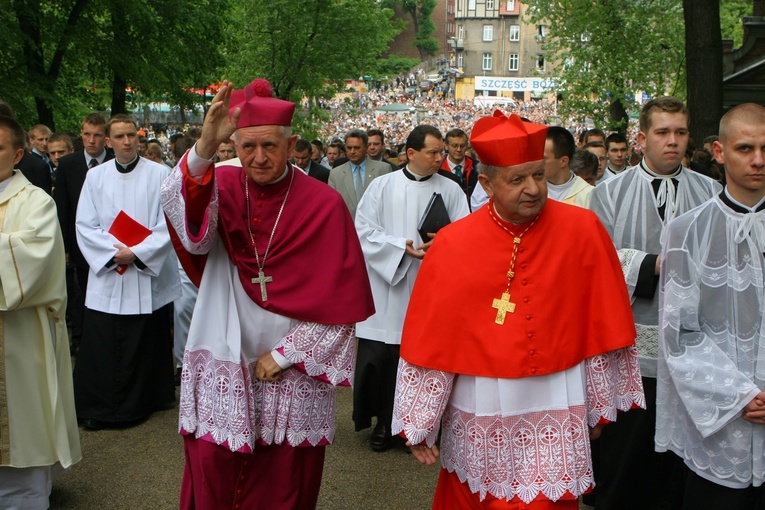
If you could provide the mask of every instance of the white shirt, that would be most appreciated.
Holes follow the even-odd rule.
[[[148,314],[181,296],[176,259],[170,255],[173,250],[159,196],[161,184],[169,172],[166,166],[141,158],[136,167],[129,173],[118,173],[115,158],[87,172],[78,204],[75,224],[78,244],[90,267],[85,306],[91,309],[112,314]],[[116,272],[117,264],[107,265],[118,251],[113,245],[120,242],[108,232],[120,210],[153,232],[143,242],[129,248],[146,267],[142,270],[132,263],[122,275]]]
[[[434,192],[441,194],[451,220],[455,221],[470,214],[460,185],[436,173],[426,180],[412,180],[402,171],[382,175],[371,182],[358,205],[355,224],[368,270],[376,311],[373,316],[357,325],[357,337],[393,344],[400,344],[402,327],[411,292],[421,261],[406,254],[406,240],[413,240],[415,248],[425,243],[416,229]]]

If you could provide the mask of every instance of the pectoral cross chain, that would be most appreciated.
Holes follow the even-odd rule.
[[[267,301],[267,295],[266,284],[272,282],[273,278],[264,274],[263,270],[259,270],[257,278],[252,278],[252,283],[258,283],[260,286],[262,301]]]
[[[495,321],[496,324],[503,325],[506,317],[506,312],[514,313],[515,308],[516,304],[509,301],[510,299],[510,295],[508,292],[504,292],[501,297],[501,299],[494,299],[493,302],[492,307],[498,310]]]

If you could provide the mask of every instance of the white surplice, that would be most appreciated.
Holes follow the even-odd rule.
[[[87,308],[106,313],[120,315],[149,314],[181,296],[176,257],[172,256],[172,246],[159,196],[161,184],[169,173],[169,169],[164,165],[141,158],[136,167],[128,173],[118,172],[115,158],[89,171],[85,180],[77,207],[76,230],[78,244],[90,268],[85,304]],[[118,251],[113,245],[120,242],[108,231],[121,210],[152,232],[142,242],[129,248],[146,267],[140,270],[135,264],[129,265],[123,275],[116,273],[117,265],[106,266]]]
[[[765,387],[765,325],[763,321],[763,291],[765,239],[765,212],[738,213],[716,197],[700,207],[678,218],[669,225],[663,255],[660,303],[660,352],[658,377],[656,451],[673,451],[683,459],[688,467],[700,476],[722,486],[737,488],[762,485],[765,480],[765,426],[744,421],[741,410]]]
[[[470,214],[463,191],[456,183],[436,173],[426,180],[413,180],[407,177],[403,170],[380,176],[371,182],[358,205],[355,223],[367,267],[375,305],[376,313],[365,321],[357,324],[357,335],[361,338],[397,345],[401,343],[401,332],[412,288],[422,261],[406,254],[406,240],[413,240],[415,248],[425,242],[417,231],[417,227],[433,194],[440,193],[452,222]]]
[[[487,493],[499,499],[510,500],[517,496],[526,503],[540,495],[557,502],[567,491],[577,497],[593,486],[593,478],[588,429],[603,420],[614,421],[618,411],[625,411],[634,406],[645,407],[636,349],[632,346],[589,358],[569,369],[544,376],[515,379],[503,379],[470,376],[423,368],[401,360],[399,365],[392,433],[404,432],[410,443],[433,445],[441,430],[440,457],[442,466],[457,477],[483,500]]]
[[[638,335],[636,342],[641,362],[641,372],[644,377],[656,378],[656,361],[658,354],[658,287],[652,299],[636,299],[634,292],[637,284],[640,267],[647,254],[659,254],[661,250],[661,240],[666,224],[673,218],[703,203],[721,191],[721,185],[713,180],[684,167],[674,176],[658,176],[647,171],[639,164],[628,169],[595,187],[590,196],[590,207],[599,217],[614,243],[621,262],[630,297]],[[659,213],[659,202],[651,184],[655,178],[664,181],[659,190],[659,196],[665,207],[664,220]],[[668,180],[674,178],[677,182],[676,190]],[[669,190],[662,195],[662,189]]]
[[[191,253],[208,255],[189,331],[183,362],[180,402],[180,431],[240,452],[251,452],[256,443],[313,446],[331,443],[335,432],[335,385],[349,386],[352,379],[355,350],[355,329],[353,324],[322,324],[297,320],[265,310],[250,299],[241,283],[237,267],[232,264],[218,233],[218,192],[215,183],[207,212],[207,221],[196,243],[189,238],[186,222],[186,207],[182,190],[183,176],[177,165],[163,186],[162,202],[169,219],[185,248]],[[282,368],[294,367],[283,372],[281,379],[274,382],[259,381],[254,374],[257,358],[269,351]],[[211,164],[197,157],[192,148],[188,164],[190,174],[204,170]]]

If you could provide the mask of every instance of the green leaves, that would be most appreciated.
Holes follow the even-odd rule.
[[[564,114],[594,118],[596,125],[624,129],[629,111],[639,107],[632,96],[636,92],[646,92],[655,96],[671,90],[680,95],[685,93],[676,86],[679,77],[684,73],[684,30],[681,0],[560,0],[553,3],[542,0],[529,0],[532,22],[549,24],[551,36],[546,38],[545,48],[549,60],[558,61],[564,64],[547,74],[560,76],[564,84],[560,92],[564,99],[562,109]],[[628,110],[610,112],[612,104],[617,101]]]
[[[298,102],[305,98],[330,97],[344,86],[343,80],[369,74],[376,66],[376,58],[387,50],[389,43],[400,30],[400,25],[393,20],[393,11],[372,0],[309,0],[298,2],[291,0],[250,0],[235,4],[229,17],[232,23],[227,54],[227,76],[240,88],[257,76],[270,80],[276,96]],[[309,110],[308,117],[314,117],[314,110]]]

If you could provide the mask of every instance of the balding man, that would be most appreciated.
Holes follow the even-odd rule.
[[[683,509],[722,508],[729,510],[750,510],[765,507],[765,333],[763,329],[763,295],[765,230],[765,107],[745,103],[730,110],[721,118],[718,141],[713,142],[714,156],[725,168],[727,184],[720,194],[670,223],[662,256],[661,278],[656,447],[658,451],[672,451],[685,462],[685,496]]]
[[[264,80],[257,80],[238,92],[224,80],[207,114],[199,141],[181,160],[163,187],[163,204],[184,249],[178,252],[192,281],[200,288],[185,350],[181,385],[180,430],[184,437],[186,459],[180,505],[181,509],[206,508],[315,508],[318,497],[326,445],[333,441],[335,385],[349,385],[353,378],[355,324],[373,314],[373,303],[360,247],[348,210],[337,192],[300,171],[288,161],[297,137],[290,133],[295,104],[271,97],[271,86]],[[214,165],[215,150],[221,142],[232,139],[241,165]]]
[[[587,434],[597,434],[605,422],[616,420],[617,412],[642,403],[643,395],[634,343],[635,333],[617,255],[606,232],[592,211],[548,199],[543,156],[547,127],[523,122],[516,114],[508,118],[496,111],[493,117],[480,118],[473,128],[470,141],[481,159],[479,181],[491,199],[485,207],[439,231],[424,260],[413,289],[403,329],[392,432],[405,434],[418,461],[432,465],[440,454],[442,468],[433,505],[433,509],[578,509],[578,497],[594,485]],[[609,303],[609,313],[602,314],[603,303]],[[440,432],[440,451],[435,444]]]

